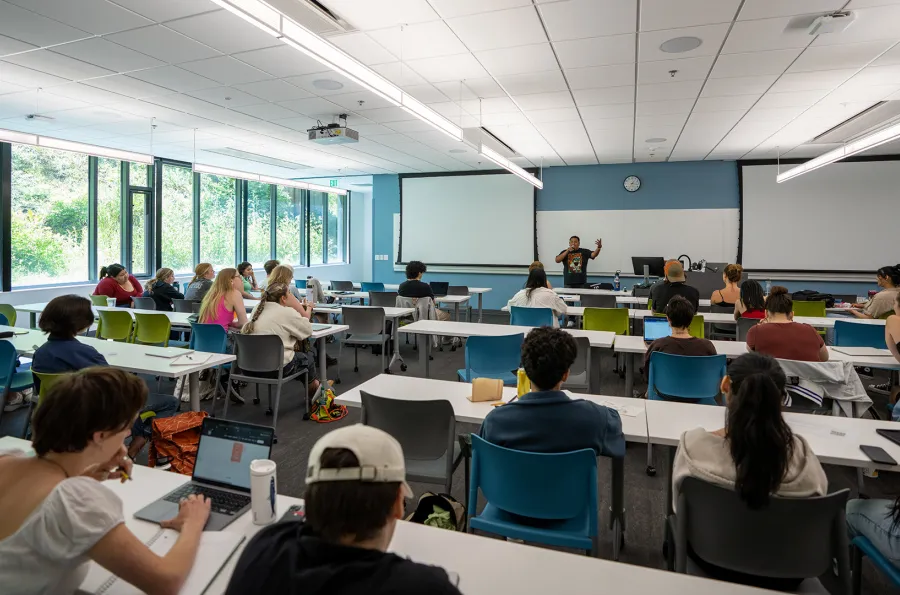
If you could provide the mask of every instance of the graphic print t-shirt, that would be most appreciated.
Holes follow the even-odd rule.
[[[591,257],[592,252],[584,247],[569,253],[564,262],[564,285],[583,284],[587,282],[587,275],[586,271],[588,262]]]

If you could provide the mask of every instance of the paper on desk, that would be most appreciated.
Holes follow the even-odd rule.
[[[829,438],[846,438],[846,432],[821,425],[810,424],[792,420],[788,423],[794,432],[803,436],[812,435]]]
[[[620,405],[607,401],[601,401],[600,404],[606,407],[617,411],[621,415],[628,417],[636,417],[645,411],[643,405]]]

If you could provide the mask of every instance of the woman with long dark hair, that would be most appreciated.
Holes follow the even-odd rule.
[[[869,319],[881,318],[892,313],[894,302],[900,292],[900,265],[882,267],[876,271],[876,283],[882,289],[866,303],[857,303],[848,311],[858,318]]]
[[[566,314],[567,310],[566,304],[553,290],[548,287],[546,272],[542,267],[537,267],[530,270],[524,289],[516,293],[508,303],[509,307],[517,306],[522,307],[550,308],[553,312],[553,326],[558,328],[558,318]]]
[[[99,275],[100,280],[95,289],[93,295],[103,295],[109,298],[116,298],[116,307],[132,307],[132,299],[143,295],[144,289],[135,277],[128,272],[122,264],[114,263],[101,268]]]
[[[740,287],[740,296],[735,305],[735,319],[743,318],[758,319],[760,320],[766,317],[766,299],[761,285],[756,280],[745,280]]]

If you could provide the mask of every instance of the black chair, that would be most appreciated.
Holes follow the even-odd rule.
[[[446,295],[450,296],[461,295],[470,295],[468,286],[454,286],[450,285],[448,287]],[[471,300],[465,303],[466,315],[466,321],[471,323],[471,315],[472,311]]]
[[[396,299],[398,295],[398,291],[369,291],[369,305],[375,307],[387,308],[388,307],[395,308]]]
[[[680,573],[706,576],[688,560],[688,543],[697,557],[708,563],[730,571],[763,577],[805,579],[801,589],[811,593],[808,582],[832,570],[832,560],[836,560],[841,594],[851,595],[850,561],[847,530],[844,512],[849,493],[848,488],[822,497],[800,498],[771,497],[768,506],[759,510],[750,510],[734,489],[714,485],[689,476],[682,483],[677,505],[677,513],[669,516],[666,529],[670,569]]]
[[[596,308],[616,308],[617,306],[616,295],[605,295],[583,294],[580,297],[580,306],[587,308],[587,307]]]
[[[330,283],[332,291],[354,291],[353,281],[331,281]]]
[[[199,314],[201,308],[202,302],[198,301],[196,301],[191,303],[191,313],[195,314]]]
[[[185,313],[189,314],[193,313],[193,304],[198,302],[194,302],[193,300],[181,299],[173,299],[174,312]]]
[[[758,319],[748,318],[739,318],[737,321],[737,340],[742,342],[746,341],[747,334],[750,328],[754,327],[759,321]]]
[[[135,297],[131,299],[133,299],[134,305],[134,309],[149,310],[156,310],[156,304],[152,297]]]
[[[710,328],[709,339],[720,339],[737,340],[737,330],[736,325],[725,325],[710,323]],[[725,306],[714,304],[708,309],[712,313],[725,313],[734,315],[734,306]]]

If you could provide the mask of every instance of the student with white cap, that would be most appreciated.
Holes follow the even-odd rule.
[[[460,595],[442,568],[417,563],[387,552],[397,521],[404,515],[404,500],[414,495],[405,480],[405,464],[401,446],[393,437],[379,429],[358,424],[334,430],[318,440],[311,450],[307,470],[304,521],[282,521],[262,530],[249,542],[236,566],[225,595],[240,595],[281,593],[326,594],[399,594]]]

